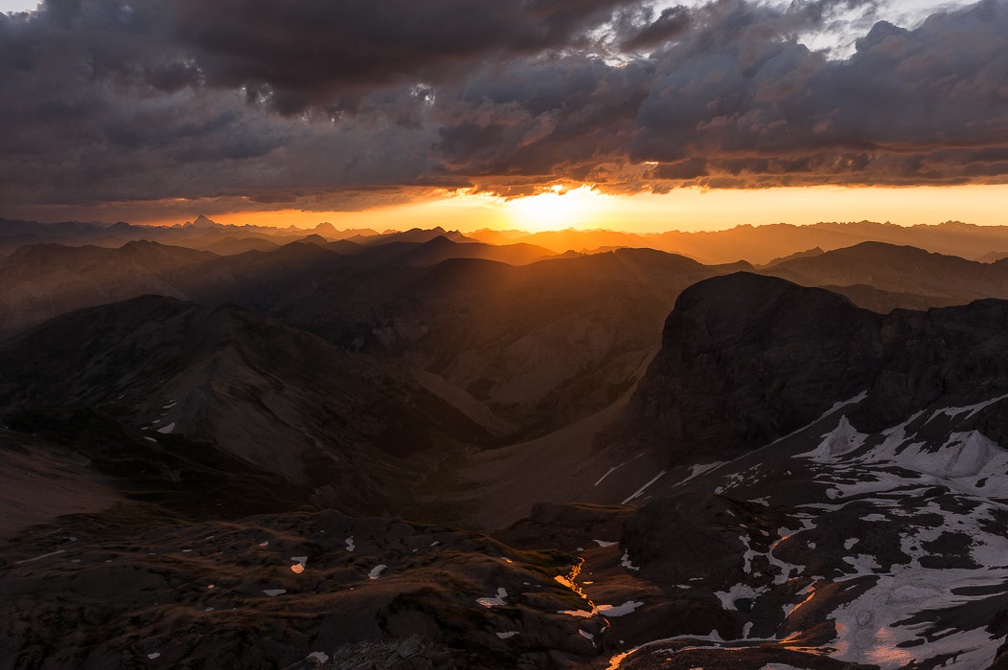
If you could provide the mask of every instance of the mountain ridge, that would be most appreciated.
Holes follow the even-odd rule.
[[[617,231],[572,229],[540,232],[478,230],[466,234],[441,228],[378,232],[371,229],[337,229],[331,223],[323,222],[312,228],[282,228],[252,225],[216,224],[212,226],[162,226],[68,222],[50,224],[0,219],[0,253],[9,253],[26,244],[56,242],[73,246],[87,244],[119,246],[132,239],[147,239],[205,249],[215,246],[219,251],[231,251],[222,241],[229,237],[254,237],[281,245],[314,233],[330,241],[345,239],[366,244],[405,240],[426,241],[437,235],[447,235],[459,244],[480,241],[492,244],[530,243],[548,248],[553,253],[623,247],[650,247],[691,257],[709,264],[729,263],[744,259],[755,265],[769,264],[776,259],[818,247],[828,251],[867,241],[916,246],[930,251],[984,261],[995,260],[997,250],[1008,250],[1008,226],[982,226],[959,222],[905,226],[867,221],[851,222],[824,222],[802,225],[784,223],[755,226],[744,224],[718,231],[635,233]]]
[[[850,420],[861,430],[878,430],[918,410],[933,408],[935,404],[966,405],[1008,391],[1008,374],[999,363],[999,347],[1008,347],[1008,301],[985,299],[963,306],[936,308],[923,312],[897,309],[885,316],[857,307],[844,297],[822,289],[802,287],[784,280],[744,272],[703,280],[682,292],[666,322],[662,345],[610,439],[626,430],[631,444],[659,450],[662,459],[675,465],[694,451],[710,458],[733,457],[771,442],[808,423],[835,404],[866,390],[868,398]],[[991,439],[1004,439],[1001,429],[992,429]]]
[[[486,442],[490,436],[464,409],[458,409],[411,374],[407,366],[344,351],[311,334],[291,329],[274,320],[228,304],[210,308],[170,298],[150,295],[68,313],[0,345],[0,399],[10,423],[73,426],[75,410],[97,410],[112,430],[132,434],[133,450],[144,443],[183,442],[227,454],[262,472],[280,477],[290,488],[303,487],[319,501],[357,513],[385,513],[393,499],[401,510],[412,504],[409,491],[395,492],[395,481],[419,481],[442,454],[430,450],[436,445],[450,453],[453,444]]]

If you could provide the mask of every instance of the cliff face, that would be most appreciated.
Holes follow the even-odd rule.
[[[665,324],[662,346],[615,430],[620,439],[664,452],[672,462],[689,460],[697,453],[715,460],[761,446],[810,422],[838,400],[851,397],[867,387],[877,370],[880,354],[877,334],[882,316],[855,307],[845,298],[821,289],[804,288],[779,279],[740,273],[696,284],[682,293]]]
[[[859,429],[876,430],[902,420],[915,411],[941,406],[961,406],[985,400],[1007,391],[1008,302],[987,299],[965,306],[918,312],[898,310],[884,316],[853,306],[846,298],[821,289],[804,288],[780,279],[740,273],[703,281],[683,291],[666,322],[662,346],[621,419],[610,429],[607,439],[658,451],[673,465],[701,457],[714,460],[733,457],[765,445],[813,421],[837,403],[867,391],[867,399],[850,418]],[[997,439],[1001,433],[993,426],[991,437]]]

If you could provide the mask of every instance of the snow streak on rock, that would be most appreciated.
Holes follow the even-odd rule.
[[[623,500],[621,504],[625,505],[642,495],[644,491],[660,479],[666,474],[666,470],[662,470],[653,478],[628,497]]]

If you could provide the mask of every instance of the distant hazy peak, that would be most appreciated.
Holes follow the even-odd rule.
[[[201,213],[193,222],[186,222],[185,226],[197,228],[206,228],[206,229],[223,227],[222,225],[210,219]]]

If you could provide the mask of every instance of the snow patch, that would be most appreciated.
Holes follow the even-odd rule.
[[[875,556],[867,554],[859,554],[856,556],[843,557],[842,560],[852,566],[856,570],[854,577],[871,575],[882,569]]]
[[[994,660],[1001,638],[992,637],[983,627],[971,630],[958,630],[942,636],[923,635],[921,630],[897,623],[919,612],[951,608],[968,601],[969,597],[954,595],[957,591],[986,584],[991,586],[1002,583],[1006,576],[1005,572],[983,573],[966,569],[933,569],[923,568],[915,563],[908,566],[896,566],[891,574],[880,575],[875,586],[854,600],[836,609],[832,615],[836,623],[837,636],[832,656],[844,660],[878,665],[884,670],[895,670],[909,663],[948,654],[956,657],[955,668],[988,668]],[[909,647],[897,645],[910,642],[917,643]]]
[[[621,617],[632,613],[638,608],[643,606],[643,602],[628,601],[620,605],[598,605],[595,609],[598,613],[608,617]]]
[[[621,566],[625,568],[630,570],[639,571],[639,567],[633,565],[629,557],[628,550],[626,550],[621,558]]]
[[[952,433],[945,445],[934,451],[924,449],[923,445],[913,444],[901,452],[898,457],[899,465],[915,471],[936,476],[945,479],[973,478],[995,474],[1003,474],[1008,466],[1008,452],[978,431]]]
[[[727,463],[727,461],[720,461],[704,464],[696,464],[691,466],[689,475],[679,482],[674,486],[680,486],[700,475],[713,470]]]
[[[1008,398],[1008,393],[980,403],[968,406],[947,408],[936,411],[929,421],[943,415],[951,419],[955,419],[962,414],[967,414],[963,419],[968,419],[989,406]]]
[[[494,597],[486,597],[477,599],[477,603],[486,608],[491,608],[504,605],[505,603],[504,599],[508,596],[505,588],[501,587],[497,589],[497,595]]]
[[[765,586],[756,589],[746,584],[735,584],[728,592],[720,591],[713,593],[721,602],[723,609],[733,611],[737,611],[735,604],[735,600],[744,599],[754,600],[760,595],[768,590]]]
[[[596,615],[597,613],[595,609],[589,611],[587,610],[558,610],[558,613],[577,618],[590,618]]]
[[[377,580],[381,575],[387,568],[388,566],[384,564],[380,564],[371,569],[368,575],[370,580]]]
[[[157,430],[157,432],[163,434],[167,434],[172,433],[175,427],[175,422],[172,422]]]

